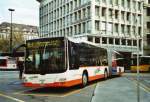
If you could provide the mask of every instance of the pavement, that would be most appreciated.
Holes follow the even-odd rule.
[[[137,87],[136,82],[138,81],[134,81],[127,78],[128,77],[125,77],[130,75],[132,76],[134,75],[130,74],[127,75],[126,74],[122,77],[110,79],[102,83],[98,83],[94,92],[94,95],[91,102],[137,102]],[[150,102],[150,87],[148,87],[141,83],[140,86],[140,102]],[[150,75],[148,73],[146,76],[149,76],[150,79]],[[134,77],[136,75],[135,73]]]
[[[87,86],[85,88],[75,87],[65,89],[45,88],[38,88],[40,89],[35,88],[31,88],[23,87],[21,83],[23,83],[18,79],[19,75],[18,71],[10,72],[4,71],[0,71],[0,102],[137,102],[137,92],[136,81],[137,83],[136,77],[136,73],[124,73],[122,77],[118,77],[110,78],[107,80],[101,80],[93,82],[92,82]],[[145,74],[140,74],[140,102],[150,102],[150,74],[148,73],[149,74],[143,73]]]

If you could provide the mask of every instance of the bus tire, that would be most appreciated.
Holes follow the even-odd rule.
[[[108,77],[107,69],[105,69],[104,74],[104,79],[105,81]]]
[[[85,72],[83,72],[82,77],[82,87],[85,87],[88,83],[88,74]]]

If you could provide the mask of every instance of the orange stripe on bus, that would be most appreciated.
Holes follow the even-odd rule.
[[[29,82],[23,83],[24,86],[29,87],[69,87],[81,84],[82,83],[82,79],[78,79],[74,80],[63,82],[47,83],[45,84],[33,83]],[[104,78],[104,77],[103,73],[102,75],[98,75],[89,77],[89,81],[92,81],[98,79]]]

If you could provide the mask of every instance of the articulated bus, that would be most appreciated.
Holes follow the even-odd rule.
[[[150,56],[140,56],[139,59],[139,71],[142,72],[150,72]],[[137,70],[137,58],[132,58],[132,64],[130,68],[131,68],[131,72],[136,72]]]
[[[25,64],[25,68],[23,78],[23,85],[27,87],[70,87],[76,85],[80,85],[85,86],[91,81],[98,79],[105,78],[105,79],[109,76],[111,76],[111,72],[109,66],[108,68],[108,63],[107,50],[103,48],[98,47],[88,44],[84,42],[77,43],[72,41],[67,38],[62,37],[59,37],[55,38],[44,38],[26,41],[26,47]],[[116,73],[119,73],[119,70],[116,70]]]

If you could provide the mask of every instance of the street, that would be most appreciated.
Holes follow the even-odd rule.
[[[81,88],[77,86],[63,89],[64,88],[27,88],[22,86],[21,81],[18,77],[19,76],[17,71],[1,71],[0,74],[0,102],[105,102],[114,102],[119,101],[116,102],[120,102],[119,100],[124,99],[124,95],[126,95],[126,100],[123,101],[133,102],[136,100],[136,90],[136,74],[134,73],[126,73],[121,77],[117,77],[111,78],[107,80],[101,80],[90,83],[87,87],[83,88]],[[149,81],[150,79],[150,75],[148,74],[142,74],[140,78],[141,86],[140,85],[141,93],[141,102],[149,102],[150,100],[150,85]],[[119,89],[119,85],[123,85],[121,87],[123,88]],[[117,93],[117,91],[121,91],[123,93]],[[132,88],[134,91],[130,90]],[[133,100],[129,101],[130,99],[129,98]]]

